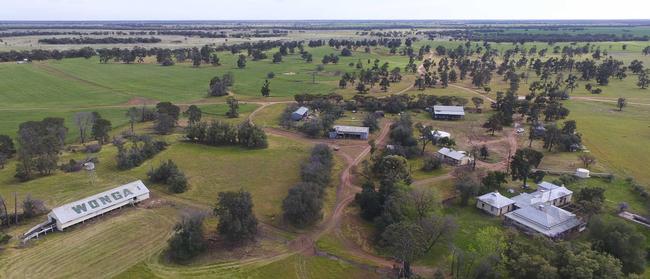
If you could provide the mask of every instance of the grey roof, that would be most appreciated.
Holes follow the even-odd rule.
[[[526,206],[511,212],[505,214],[506,218],[513,220],[520,224],[525,226],[530,229],[538,232],[549,237],[554,237],[562,233],[580,225],[581,221],[576,216],[576,215],[555,206],[542,204],[538,204],[531,206]]]
[[[432,136],[435,138],[450,138],[451,136],[451,134],[447,132],[438,130],[433,130],[435,131],[431,131]]]
[[[572,194],[572,191],[563,186],[558,186],[547,182],[543,182],[538,185],[539,186],[538,190],[532,193],[523,193],[519,195],[512,198],[516,203],[518,207],[522,207],[542,203],[548,203],[552,201]]]
[[[444,156],[452,158],[456,160],[460,160],[467,156],[465,152],[463,151],[458,151],[448,148],[445,147],[438,150],[438,153],[444,155]]]
[[[434,113],[434,114],[451,115],[465,115],[464,108],[463,106],[443,106],[437,105],[433,107]]]
[[[310,110],[306,107],[302,106],[300,107],[295,111],[292,113],[303,115],[304,115]]]
[[[148,189],[141,180],[138,180],[106,191],[74,202],[69,203],[59,207],[52,209],[52,212],[59,222],[64,223],[86,216],[110,207],[116,203],[122,202],[143,194],[149,193]],[[92,206],[96,204],[96,208]],[[82,206],[84,210],[80,210]],[[75,210],[76,207],[78,211]]]
[[[498,192],[492,192],[481,196],[477,199],[496,208],[502,208],[504,207],[515,203],[516,202],[502,195]]]
[[[337,126],[333,126],[333,129],[338,133],[369,133],[369,127],[349,126],[335,125]]]

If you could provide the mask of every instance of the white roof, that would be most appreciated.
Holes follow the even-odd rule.
[[[294,113],[298,114],[303,115],[307,113],[309,109],[306,107],[302,106],[297,109],[297,110],[292,113]]]
[[[337,132],[348,133],[369,133],[369,127],[348,126],[347,126],[338,125],[334,126],[333,125],[333,129]]]
[[[496,208],[502,208],[504,207],[515,203],[516,202],[502,195],[498,192],[492,192],[481,196],[477,199]]]
[[[465,115],[464,108],[463,106],[445,106],[437,105],[433,107],[434,113],[434,114],[453,115]]]
[[[538,190],[532,193],[523,193],[519,195],[512,198],[516,203],[518,207],[530,206],[542,203],[548,203],[552,201],[572,194],[572,191],[563,186],[558,186],[547,182],[543,182],[538,185]]]
[[[451,134],[447,132],[443,131],[435,130],[431,132],[432,136],[436,138],[450,138],[451,136]]]
[[[437,151],[440,154],[444,155],[444,156],[452,158],[456,160],[460,160],[467,156],[465,151],[458,151],[448,148],[444,147]]]
[[[505,214],[505,217],[513,220],[529,228],[549,237],[554,237],[581,224],[581,221],[576,216],[576,215],[555,206],[549,205],[540,204],[533,206],[527,206]]]
[[[141,180],[138,180],[92,196],[52,209],[53,216],[61,223],[66,223],[82,217],[102,210],[118,203],[132,199],[134,197],[149,193],[148,189]]]

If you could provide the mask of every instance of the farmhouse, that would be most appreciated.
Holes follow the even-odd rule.
[[[491,193],[478,197],[477,202],[477,207],[493,215],[497,216],[504,215],[506,224],[512,225],[526,232],[533,233],[538,233],[550,238],[558,238],[563,236],[570,232],[577,230],[584,230],[585,224],[576,215],[559,207],[569,204],[571,202],[572,192],[563,186],[558,186],[547,182],[543,182],[538,185],[538,190],[532,193],[523,193],[510,199],[498,193]]]
[[[437,151],[436,156],[444,162],[453,165],[465,165],[470,164],[474,160],[464,151],[458,151],[448,148],[444,147]]]
[[[492,192],[481,196],[477,200],[477,207],[492,215],[497,216],[507,213],[513,210],[516,202],[502,195],[498,192]]]
[[[307,116],[309,110],[307,107],[301,106],[295,111],[291,114],[291,119],[294,121],[299,121],[303,119]]]
[[[139,202],[149,198],[149,191],[142,181],[138,180],[98,194],[55,208],[48,214],[48,221],[51,223],[56,223],[56,228],[61,231],[68,227],[121,207]]]
[[[368,139],[369,131],[369,127],[347,126],[336,125],[329,133],[329,137],[332,139],[339,138],[350,138],[366,140]]]
[[[433,119],[455,120],[463,118],[465,114],[463,106],[433,106],[432,115]]]

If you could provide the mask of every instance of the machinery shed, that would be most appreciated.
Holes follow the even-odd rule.
[[[138,180],[92,196],[73,202],[64,205],[53,209],[48,215],[48,223],[56,225],[57,230],[61,231],[68,227],[116,209],[148,199],[150,193],[149,189],[145,186],[141,180]]]

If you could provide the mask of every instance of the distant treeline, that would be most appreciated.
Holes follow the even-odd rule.
[[[585,33],[579,34],[559,33],[551,34],[517,33],[505,33],[503,29],[481,29],[476,31],[468,30],[456,30],[434,31],[419,32],[419,33],[428,35],[430,39],[441,37],[450,37],[457,40],[485,41],[498,43],[503,42],[515,43],[536,42],[546,42],[550,43],[561,42],[600,42],[607,41],[611,42],[624,41],[646,41],[650,40],[650,36],[637,36],[630,34],[624,34],[620,35],[612,34],[597,34]]]
[[[44,36],[67,35],[76,35],[80,36],[87,35],[94,35],[96,36],[101,35],[105,36],[112,35],[155,35],[159,33],[155,31],[133,31],[129,32],[119,31],[98,31],[90,32],[68,31],[12,31],[10,32],[0,32],[0,37],[13,37],[36,36]]]
[[[96,55],[95,49],[89,47],[85,47],[80,49],[62,50],[44,50],[40,49],[17,51],[14,50],[6,52],[0,52],[0,62],[6,62],[21,61],[25,59],[32,61],[36,61],[53,59],[74,58],[81,58],[79,57],[88,58],[92,57]]]
[[[124,44],[147,43],[158,43],[162,41],[160,38],[152,37],[148,38],[138,37],[120,38],[114,37],[96,38],[84,37],[79,38],[59,38],[39,39],[38,42],[45,44]]]

